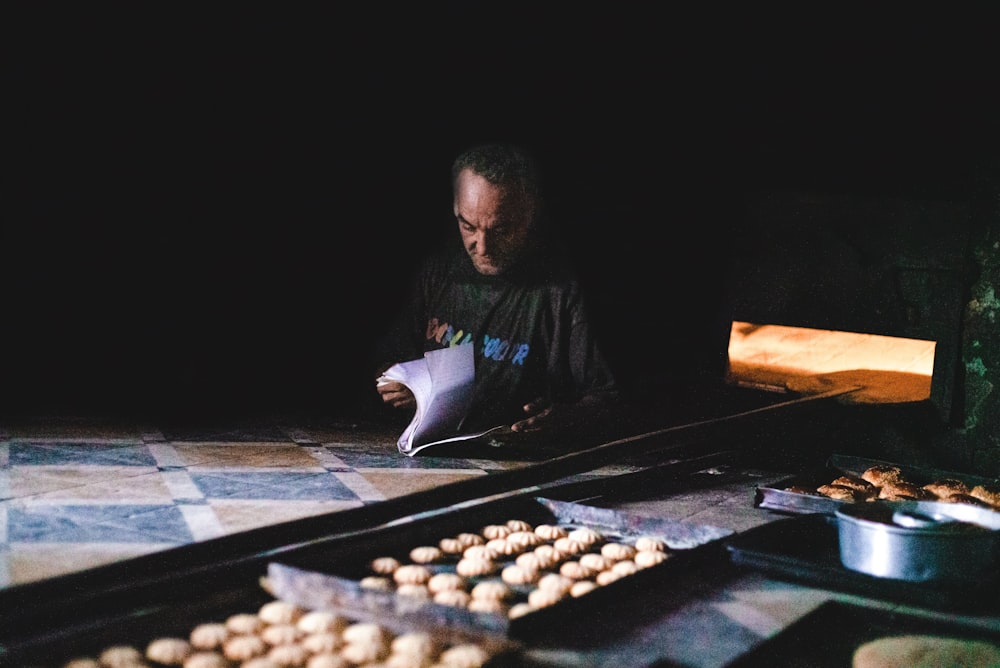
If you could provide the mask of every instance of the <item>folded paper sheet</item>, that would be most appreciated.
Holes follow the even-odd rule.
[[[471,405],[475,377],[474,346],[465,344],[427,352],[422,358],[395,364],[384,372],[378,382],[396,381],[408,387],[414,395],[416,402],[415,415],[398,440],[398,448],[401,453],[412,456],[421,450],[432,445],[474,438],[504,427],[496,427],[485,431],[462,433],[462,425]]]

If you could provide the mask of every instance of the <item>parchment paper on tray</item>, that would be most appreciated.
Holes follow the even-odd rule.
[[[559,524],[578,524],[606,530],[611,533],[627,537],[635,537],[643,535],[654,535],[662,538],[669,548],[677,550],[690,549],[733,534],[733,530],[707,525],[698,525],[682,521],[624,513],[608,509],[550,499],[541,498],[537,500],[551,510]]]

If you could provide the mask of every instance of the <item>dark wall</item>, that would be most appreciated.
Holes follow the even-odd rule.
[[[452,230],[447,170],[454,153],[471,142],[507,138],[534,147],[547,171],[552,210],[579,258],[613,359],[637,391],[653,391],[716,366],[722,349],[729,261],[743,224],[742,194],[759,186],[821,184],[848,192],[890,188],[961,189],[994,142],[985,39],[975,39],[976,24],[928,16],[886,21],[799,17],[790,25],[764,16],[716,16],[601,7],[509,5],[494,12],[457,4],[402,11],[392,5],[351,10],[232,6],[222,9],[118,6],[9,9],[6,65],[10,178],[3,187],[2,402],[7,412],[194,413],[302,410],[352,413],[371,399],[367,348],[398,304],[416,256]],[[696,324],[683,334],[676,323]]]

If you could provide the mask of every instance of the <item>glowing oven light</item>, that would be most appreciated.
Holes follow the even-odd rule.
[[[807,394],[832,389],[831,384],[844,383],[863,386],[866,390],[857,394],[858,399],[866,403],[897,403],[903,401],[919,401],[929,398],[934,365],[935,341],[850,332],[733,321],[728,351],[730,361],[726,380],[730,384],[780,392],[793,391]]]

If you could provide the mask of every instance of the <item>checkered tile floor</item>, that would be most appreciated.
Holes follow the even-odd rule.
[[[526,462],[432,457],[408,458],[396,452],[397,433],[385,427],[346,425],[319,428],[269,425],[265,427],[171,432],[143,426],[104,426],[67,421],[23,427],[0,426],[0,587],[23,583],[285,521],[352,508],[456,481],[522,465]]]

